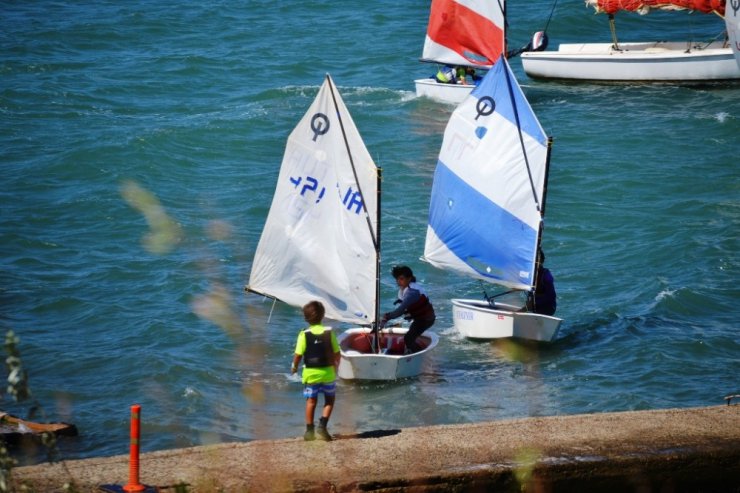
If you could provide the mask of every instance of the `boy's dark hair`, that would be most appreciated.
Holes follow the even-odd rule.
[[[396,280],[399,276],[403,276],[407,278],[414,278],[413,271],[407,266],[403,265],[393,266],[391,273]]]
[[[314,300],[310,302],[303,306],[303,313],[305,321],[312,325],[320,324],[323,319],[325,313],[325,309],[322,303]]]

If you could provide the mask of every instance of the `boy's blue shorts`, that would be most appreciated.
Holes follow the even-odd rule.
[[[325,396],[334,396],[336,391],[336,382],[329,383],[305,384],[303,391],[303,396],[307,398],[314,398],[323,392]]]

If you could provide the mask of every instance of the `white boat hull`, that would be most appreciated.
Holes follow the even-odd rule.
[[[464,84],[452,84],[440,83],[430,77],[425,79],[415,79],[416,93],[417,97],[427,97],[442,102],[454,104],[458,104],[464,100],[476,85]]]
[[[563,320],[557,317],[527,312],[519,312],[517,307],[503,303],[496,303],[496,308],[491,308],[487,301],[481,300],[459,299],[452,299],[454,327],[464,337],[472,339],[489,340],[503,338],[517,338],[548,342],[554,340]]]
[[[617,82],[705,82],[740,81],[740,69],[735,61],[731,48],[724,46],[722,42],[694,46],[689,50],[686,42],[648,42],[646,43],[619,43],[620,50],[614,50],[611,43],[595,43],[561,44],[557,51],[527,52],[521,54],[522,65],[526,74],[533,79],[548,79]]]
[[[420,344],[427,346],[422,350],[413,354],[403,355],[403,337],[409,329],[403,328],[389,328],[381,331],[381,353],[377,354],[370,351],[374,337],[371,330],[367,328],[352,328],[344,332],[338,337],[341,353],[341,357],[338,372],[339,378],[350,380],[393,380],[417,376],[422,372],[429,361],[432,352],[440,340],[434,332],[425,331],[419,339]]]

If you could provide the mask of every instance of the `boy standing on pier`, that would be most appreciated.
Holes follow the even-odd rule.
[[[303,394],[306,398],[306,407],[305,411],[306,429],[304,440],[313,440],[317,438],[328,441],[333,440],[327,430],[327,424],[332,412],[335,400],[336,380],[336,372],[340,359],[340,351],[336,336],[330,328],[325,328],[322,323],[325,312],[323,304],[318,301],[312,301],[303,306],[303,315],[309,327],[301,331],[298,336],[290,374],[295,374],[302,357],[304,361],[304,368],[302,374],[302,381],[304,385]],[[314,416],[320,392],[324,394],[324,404],[318,428],[314,429]]]

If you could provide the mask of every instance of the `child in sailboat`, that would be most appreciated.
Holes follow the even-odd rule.
[[[537,279],[534,296],[529,296],[527,303],[527,307],[528,311],[546,315],[554,315],[556,308],[556,292],[554,282],[554,278],[549,269],[544,267],[545,256],[543,251],[539,248],[537,263],[538,268]]]
[[[435,75],[435,80],[440,83],[445,83],[452,84],[456,83],[457,73],[457,69],[449,65],[446,65],[438,69],[438,71]]]
[[[322,325],[325,309],[322,303],[318,301],[312,301],[303,306],[304,319],[309,324],[308,328],[301,331],[298,336],[291,369],[291,374],[295,374],[302,357],[304,361],[304,368],[302,374],[302,381],[304,385],[303,394],[306,399],[305,417],[306,425],[304,440],[313,440],[317,438],[328,441],[333,440],[327,430],[327,424],[332,412],[335,401],[336,381],[336,372],[340,359],[340,351],[336,335],[330,328],[326,328]],[[314,416],[319,394],[324,393],[324,403],[318,428],[314,429]]]
[[[441,68],[438,71],[435,75],[435,80],[440,83],[470,85],[477,84],[481,78],[475,74],[475,69],[471,67],[455,66],[446,65]]]
[[[400,305],[392,311],[383,314],[380,324],[381,329],[385,326],[389,320],[404,315],[406,320],[411,320],[411,324],[403,339],[408,353],[417,352],[424,348],[416,342],[418,337],[427,329],[433,325],[435,320],[435,313],[432,305],[428,297],[408,266],[394,266],[391,271],[399,287],[398,298],[394,304]]]

